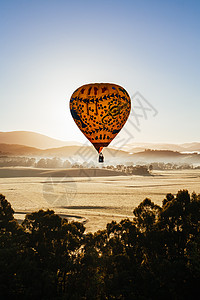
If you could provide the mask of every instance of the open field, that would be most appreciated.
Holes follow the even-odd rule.
[[[16,213],[15,215],[17,219],[23,219],[26,213],[40,209],[54,209],[56,213],[68,217],[70,221],[73,219],[84,222],[88,231],[94,231],[104,228],[107,223],[114,219],[118,221],[127,216],[131,218],[133,209],[146,197],[150,199],[161,206],[162,201],[167,193],[176,193],[181,189],[188,189],[190,193],[195,192],[200,194],[200,170],[162,171],[153,171],[152,176],[117,176],[113,173],[114,177],[110,172],[108,177],[104,174],[102,169],[101,177],[90,177],[97,175],[90,172],[78,177],[80,170],[73,170],[73,173],[57,173],[49,171],[41,177],[37,177],[29,170],[30,174],[24,173],[20,167],[17,177],[17,168],[14,168],[15,172],[15,176],[8,176],[8,171],[2,168],[0,171],[0,193],[4,194],[14,209]]]

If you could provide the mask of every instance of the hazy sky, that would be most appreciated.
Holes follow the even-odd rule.
[[[0,0],[0,34],[1,38],[0,57],[0,131],[27,130],[46,134],[52,137],[67,140],[85,141],[85,137],[80,133],[69,112],[69,100],[71,95],[76,88],[86,83],[95,82],[112,82],[123,86],[131,96],[138,91],[153,107],[154,111],[147,111],[146,118],[141,116],[139,123],[132,114],[131,122],[140,126],[140,133],[132,124],[129,129],[133,132],[134,142],[171,142],[176,143],[200,141],[200,103],[199,99],[200,79],[200,1],[162,0],[115,1],[103,0],[99,1],[35,0]],[[121,137],[126,132],[122,130]]]

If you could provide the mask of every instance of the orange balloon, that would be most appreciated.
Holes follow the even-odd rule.
[[[95,83],[91,84],[87,84],[80,87],[72,94],[70,101],[70,110],[73,118],[78,127],[87,138],[94,146],[99,153],[101,152],[103,148],[109,145],[109,144],[119,132],[122,128],[126,122],[130,113],[131,105],[131,101],[129,96],[126,90],[122,87],[118,85],[109,83]]]

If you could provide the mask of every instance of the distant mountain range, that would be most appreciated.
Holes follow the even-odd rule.
[[[67,146],[56,148],[44,149],[40,149],[26,146],[22,145],[10,144],[0,144],[0,156],[20,156],[39,157],[43,157],[47,158],[58,157],[65,159],[71,159],[77,161],[84,162],[82,161],[92,160],[96,161],[98,157],[98,153],[93,146]],[[127,158],[131,159],[131,155],[128,152],[124,151],[107,148],[104,149],[104,154],[107,158],[112,159],[122,159]]]
[[[80,146],[83,144],[73,141],[62,141],[57,139],[51,138],[45,135],[33,132],[27,131],[13,131],[9,132],[0,132],[0,144],[11,144],[22,145],[42,149],[46,149],[62,147],[67,146]],[[122,150],[131,153],[135,153],[144,151],[145,149],[160,150],[168,150],[182,152],[192,152],[196,151],[200,152],[200,142],[195,142],[191,143],[176,144],[162,143],[133,143],[122,146],[120,150]],[[114,145],[109,148],[115,149]]]
[[[15,144],[38,148],[41,149],[46,149],[60,147],[72,145],[81,145],[81,143],[75,142],[71,142],[63,141],[48,137],[48,136],[41,134],[33,132],[27,131],[14,131],[10,132],[0,132],[0,143],[7,144]]]
[[[47,136],[31,132],[16,131],[14,132],[0,133],[0,156],[24,156],[40,158],[46,158],[59,157],[63,159],[67,159],[73,162],[97,162],[98,158],[98,154],[93,146],[76,145],[76,142],[64,142],[50,138]],[[190,153],[191,152],[200,151],[200,143],[188,143],[179,145],[169,144],[131,144],[124,146],[121,151],[110,147],[104,148],[103,152],[105,157],[105,161],[109,164],[121,164],[130,162],[137,164],[142,164],[155,162],[176,163],[200,164],[200,154],[196,153]],[[188,153],[182,153],[187,151]],[[156,150],[149,150],[154,149]]]
[[[55,157],[65,159],[67,159],[73,163],[79,162],[77,163],[91,162],[96,163],[98,159],[98,154],[95,149],[91,146],[68,146],[56,148],[45,149],[45,150],[32,147],[28,147],[23,145],[7,144],[0,144],[0,158],[5,156],[9,157],[18,156],[28,157],[43,158],[51,158]],[[195,153],[187,154],[182,153],[168,150],[147,150],[140,152],[131,154],[125,151],[112,149],[110,148],[105,148],[103,152],[104,154],[106,164],[122,164],[126,163],[141,164],[147,164],[155,162],[173,163],[180,164],[196,164],[200,165],[200,154]]]
[[[135,143],[124,145],[121,149],[128,152],[133,153],[144,151],[145,149],[158,150],[168,150],[182,152],[196,152],[194,151],[200,152],[200,143],[198,142],[192,142],[194,143],[175,144],[157,143]]]

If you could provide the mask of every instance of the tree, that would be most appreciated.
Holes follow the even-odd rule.
[[[150,173],[153,169],[153,166],[154,165],[150,164],[148,170],[149,168]]]
[[[6,199],[4,195],[0,194],[0,226],[2,227],[10,221],[12,221],[14,218],[14,210],[12,209],[10,204]]]
[[[31,254],[39,267],[47,272],[51,278],[51,295],[55,296],[60,293],[65,293],[67,285],[70,287],[70,282],[69,278],[71,278],[76,264],[76,257],[77,256],[82,243],[84,230],[85,230],[84,226],[80,223],[74,222],[69,223],[66,219],[63,219],[57,215],[51,210],[44,211],[40,210],[38,211],[27,215],[22,225],[29,236],[29,249],[31,249]],[[53,286],[55,290],[52,290]]]
[[[18,271],[21,267],[23,249],[26,242],[25,243],[26,238],[23,231],[21,227],[14,218],[14,211],[9,203],[6,199],[4,195],[0,194],[0,298],[5,299],[14,297],[17,287],[19,283],[19,273]]]
[[[35,162],[35,167],[40,168],[46,168],[46,159],[42,158],[36,163]]]
[[[133,214],[134,214],[136,218],[134,219],[138,227],[142,231],[149,231],[154,227],[155,223],[157,220],[159,213],[161,209],[160,206],[154,204],[150,199],[146,198],[138,207],[134,209]]]

